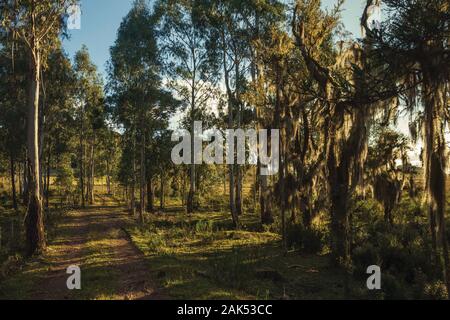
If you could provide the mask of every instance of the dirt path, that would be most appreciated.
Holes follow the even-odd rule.
[[[25,271],[35,275],[34,284],[28,298],[33,299],[116,299],[120,300],[143,299],[161,299],[165,296],[155,287],[150,268],[141,252],[134,247],[123,228],[133,222],[121,207],[109,207],[105,206],[73,211],[64,218],[58,226],[56,238],[49,244],[48,251],[43,258],[30,269]],[[68,290],[66,284],[68,276],[65,269],[72,265],[78,265],[81,270],[81,290]]]

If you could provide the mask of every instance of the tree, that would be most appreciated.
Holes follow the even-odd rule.
[[[29,88],[27,104],[28,115],[27,120],[27,149],[29,178],[28,183],[28,207],[25,221],[26,229],[26,240],[27,254],[31,255],[42,252],[46,246],[42,206],[40,178],[39,147],[39,105],[41,77],[41,69],[46,60],[48,54],[52,49],[56,39],[60,36],[61,32],[64,28],[63,16],[66,12],[69,5],[74,3],[74,0],[20,0],[16,1],[2,1],[0,7],[2,28],[17,35],[27,50],[29,65]]]
[[[446,93],[450,70],[450,63],[448,51],[449,31],[449,13],[450,3],[446,0],[427,1],[405,0],[387,0],[383,1],[387,9],[388,17],[381,30],[377,29],[372,30],[365,24],[363,25],[369,40],[373,46],[371,53],[374,60],[379,62],[380,69],[383,73],[395,75],[397,79],[394,87],[401,93],[411,112],[415,112],[419,105],[423,110],[423,140],[425,145],[423,155],[424,176],[426,189],[424,201],[428,208],[430,227],[430,233],[432,237],[433,259],[436,263],[442,265],[443,276],[450,298],[450,263],[446,233],[445,210],[446,198],[446,144],[444,131],[448,120],[448,97]],[[374,3],[367,1],[367,8]]]
[[[334,262],[348,268],[351,261],[350,253],[349,232],[350,225],[349,218],[349,203],[352,197],[356,193],[363,180],[364,167],[366,160],[370,125],[369,116],[375,111],[378,104],[389,102],[392,98],[392,94],[372,94],[371,80],[367,75],[372,68],[365,53],[365,48],[354,42],[346,43],[341,41],[341,46],[334,50],[332,46],[333,34],[339,26],[339,14],[343,1],[339,0],[331,12],[325,12],[320,9],[321,0],[298,0],[295,7],[292,26],[297,45],[310,76],[314,79],[316,92],[315,96],[324,108],[325,121],[323,126],[326,149],[326,175],[330,202],[331,228],[331,245]]]
[[[75,111],[76,78],[69,59],[59,46],[49,55],[47,65],[42,75],[42,92],[41,125],[40,154],[42,166],[40,167],[47,169],[40,174],[43,176],[43,194],[45,198],[45,206],[48,210],[49,205],[50,191],[50,177],[52,168],[60,169],[60,164],[65,154],[71,152],[72,136],[76,136],[76,132],[72,129],[76,127],[73,116]]]
[[[27,62],[22,50],[18,50],[18,44],[11,40],[6,36],[0,40],[4,46],[0,52],[1,59],[0,68],[1,94],[0,103],[2,111],[0,118],[0,128],[3,144],[0,149],[0,153],[4,154],[5,158],[9,159],[11,183],[11,194],[14,209],[18,210],[18,200],[16,184],[16,180],[17,164],[22,157],[25,146],[26,129],[24,125],[25,123],[26,115],[24,106],[26,102],[26,91],[24,90],[27,78],[26,79]]]
[[[152,136],[156,130],[167,126],[168,119],[176,107],[176,103],[171,94],[161,88],[162,82],[160,76],[160,58],[155,35],[155,17],[151,15],[145,1],[140,0],[134,2],[133,7],[120,26],[117,40],[111,49],[110,84],[111,97],[114,102],[118,121],[123,125],[131,137],[134,146],[139,142],[140,148],[140,203],[139,216],[140,222],[144,224],[145,198],[145,189],[147,184],[146,165],[146,156],[147,138]],[[132,184],[132,200],[134,203],[134,178]],[[133,155],[137,153],[133,146]],[[136,166],[134,159],[132,167]],[[132,203],[132,213],[135,207]]]
[[[161,20],[159,33],[162,51],[166,53],[166,64],[165,69],[170,78],[169,87],[173,89],[182,101],[188,106],[189,128],[193,138],[195,134],[194,129],[194,122],[202,119],[209,106],[207,105],[216,95],[215,85],[218,78],[218,58],[208,49],[215,46],[215,40],[202,23],[201,17],[202,9],[199,2],[194,0],[172,1],[159,1],[155,6],[156,14],[161,14]],[[197,194],[195,153],[191,151],[190,186],[187,202],[187,212],[192,213],[198,204]],[[191,150],[194,150],[194,139],[191,139]]]
[[[97,135],[99,130],[104,128],[106,112],[105,101],[103,90],[103,83],[100,74],[98,74],[96,66],[91,61],[87,47],[83,46],[75,55],[74,69],[76,76],[77,93],[76,98],[77,111],[76,116],[79,127],[78,136],[79,134],[79,186],[81,198],[81,204],[83,208],[87,202],[92,205],[94,203],[95,159],[95,153],[97,145]]]
[[[401,194],[409,168],[407,153],[409,149],[407,138],[392,129],[380,126],[374,133],[374,141],[369,145],[368,154],[367,167],[372,185],[375,199],[383,205],[385,216],[385,222],[392,226],[394,222],[392,212],[395,207],[399,202],[401,198]],[[399,159],[403,162],[401,168],[396,167]]]

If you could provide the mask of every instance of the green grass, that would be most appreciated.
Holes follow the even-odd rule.
[[[163,215],[150,217],[150,221],[143,227],[133,227],[128,230],[135,244],[144,254],[154,275],[170,297],[177,299],[297,299],[338,299],[344,297],[344,277],[337,271],[329,268],[328,256],[323,255],[304,255],[298,252],[291,252],[285,255],[280,248],[280,236],[274,233],[259,231],[257,215],[245,215],[241,218],[243,227],[240,231],[233,231],[231,221],[227,213],[207,212],[197,213],[189,216],[167,212]],[[359,298],[365,283],[351,283],[351,297]]]
[[[349,290],[346,296],[344,288],[345,278],[341,272],[329,266],[329,260],[327,254],[309,255],[296,251],[285,254],[281,249],[280,236],[276,233],[268,231],[260,225],[258,215],[248,214],[241,216],[242,228],[238,231],[234,230],[230,215],[226,212],[204,210],[188,216],[177,201],[168,198],[165,212],[148,216],[146,225],[142,227],[130,223],[127,229],[135,245],[145,256],[149,272],[148,277],[155,279],[158,287],[162,288],[165,296],[175,299],[323,299],[368,298],[364,280],[350,279]],[[71,292],[67,298],[74,299],[115,299],[120,288],[118,269],[108,267],[115,262],[107,248],[116,236],[112,234],[105,235],[94,227],[89,234],[87,242],[83,244],[83,290]],[[20,258],[16,265],[24,267],[0,281],[0,298],[15,299],[27,299],[42,275],[49,270],[52,260],[51,251],[46,257],[23,262]],[[70,225],[65,225],[62,212],[52,214],[48,230],[51,246],[55,249],[73,236]],[[0,219],[11,219],[12,213],[3,211],[0,215]],[[116,205],[114,201],[105,203],[98,201],[100,205]]]

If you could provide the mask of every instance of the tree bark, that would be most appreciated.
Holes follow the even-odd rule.
[[[195,85],[197,68],[196,63],[196,59],[195,48],[191,48],[191,53],[193,65],[192,79],[191,88],[191,146],[191,159],[190,182],[190,187],[187,202],[187,213],[189,214],[193,213],[196,206],[196,192],[197,194],[196,185],[196,167],[195,160],[196,156],[194,146],[195,148],[195,123],[196,101],[196,87]]]
[[[236,208],[236,213],[238,216],[242,215],[242,178],[243,180],[242,173],[242,167],[237,163],[235,167],[236,173],[236,192],[235,196]],[[240,64],[237,62],[235,62],[236,86],[235,90],[236,102],[236,117],[237,127],[241,129],[242,121],[242,114],[240,98]]]
[[[110,195],[112,194],[111,185],[111,178],[110,167],[110,163],[108,159],[106,162],[106,167],[107,175],[106,179],[107,187],[107,191],[108,195]]]
[[[18,163],[18,175],[19,191],[19,195],[22,199],[24,191],[23,190],[23,185],[22,166],[20,160]]]
[[[85,202],[85,198],[84,189],[85,189],[84,180],[85,175],[84,168],[84,106],[81,106],[81,128],[79,140],[80,146],[80,164],[79,181],[80,185],[81,203],[81,207],[84,208],[86,204]]]
[[[334,151],[330,151],[327,163],[329,172],[328,175],[329,188],[331,195],[331,240],[332,256],[333,260],[336,265],[345,267],[350,260],[349,243],[348,245],[349,224],[347,212],[348,210],[348,204],[349,168],[345,159],[338,165]],[[334,141],[332,144],[330,142],[330,148],[333,148]]]
[[[153,188],[152,177],[150,177],[147,181],[147,211],[153,213],[154,211],[154,195]]]
[[[45,206],[47,210],[49,207],[50,187],[50,183],[51,165],[50,167],[51,159],[51,149],[49,148],[47,159],[47,163],[46,184],[45,198],[46,202]]]
[[[142,136],[140,156],[140,198],[139,219],[140,223],[143,224],[145,223],[144,217],[145,205],[145,188],[146,182],[145,159],[146,155],[145,151],[146,145],[146,139],[145,132],[141,132]],[[142,130],[144,130],[143,125],[142,126]]]
[[[165,206],[165,184],[164,177],[163,173],[161,173],[160,186],[160,209],[163,210],[164,210]]]
[[[89,184],[89,192],[88,194],[89,204],[92,205],[95,203],[95,152],[95,137],[93,137],[93,140],[90,147],[91,147],[90,153]]]
[[[133,138],[133,147],[132,166],[132,178],[130,194],[130,215],[135,216],[136,212],[135,194],[136,178],[136,161],[135,157],[136,147],[136,139],[134,135]]]
[[[428,206],[433,251],[438,263],[442,266],[444,282],[446,284],[448,293],[450,299],[450,263],[449,259],[445,217],[446,205],[446,162],[445,125],[445,85],[436,80],[433,72],[425,66],[423,74],[424,104],[425,122],[424,138],[425,144],[424,160],[426,189],[426,202]]]
[[[34,43],[30,53],[30,80],[28,98],[27,136],[28,162],[29,173],[28,186],[28,207],[25,220],[26,238],[26,251],[28,256],[41,253],[45,250],[46,246],[40,186],[39,145],[38,146],[39,130],[39,103],[40,81],[40,73],[41,67],[40,54],[37,42],[37,39],[33,39]]]
[[[16,176],[15,171],[15,161],[13,156],[11,153],[10,158],[10,167],[11,181],[11,185],[12,199],[14,211],[18,209],[17,198],[16,190],[15,177]]]

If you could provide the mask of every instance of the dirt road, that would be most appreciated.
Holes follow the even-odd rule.
[[[124,231],[125,228],[134,222],[121,207],[104,206],[104,207],[97,206],[86,209],[73,211],[61,219],[57,227],[56,236],[49,244],[48,250],[44,256],[28,264],[22,271],[22,284],[24,278],[33,283],[29,290],[24,290],[24,299],[116,299],[120,300],[145,299],[162,299],[166,297],[156,288],[151,269],[142,253],[136,249]],[[68,290],[66,283],[70,275],[65,272],[70,265],[78,265],[81,270],[81,290]],[[9,287],[14,281],[14,277],[9,282]],[[17,286],[21,285],[21,281],[17,281]]]

